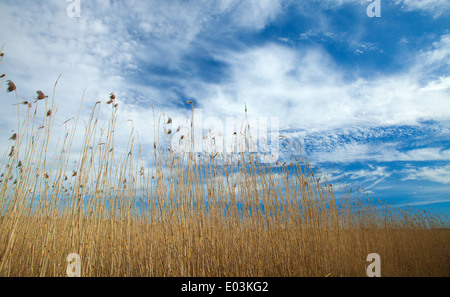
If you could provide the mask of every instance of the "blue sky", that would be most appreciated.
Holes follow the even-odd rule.
[[[81,18],[68,17],[66,10],[70,2],[62,0],[40,1],[15,1],[3,0],[0,4],[0,43],[5,43],[5,58],[0,66],[0,71],[17,84],[20,98],[31,98],[38,89],[49,95],[57,78],[62,73],[57,90],[58,119],[61,123],[75,115],[86,87],[85,117],[97,100],[106,100],[110,91],[115,93],[120,107],[118,137],[125,147],[130,127],[127,120],[132,118],[144,147],[151,147],[153,142],[152,104],[156,111],[174,117],[189,114],[188,99],[206,115],[223,119],[244,114],[244,103],[253,117],[278,117],[282,135],[301,145],[311,162],[332,174],[331,178],[362,187],[371,195],[400,204],[406,203],[450,213],[450,3],[445,0],[381,0],[381,17],[368,18],[366,11],[371,2],[363,0],[321,0],[301,1],[285,0],[159,1],[96,1],[80,0]],[[4,149],[15,123],[14,106],[7,106],[0,111],[0,148]],[[10,100],[4,90],[1,100]],[[280,161],[287,156],[283,146]],[[105,119],[109,113],[105,107],[103,115]]]

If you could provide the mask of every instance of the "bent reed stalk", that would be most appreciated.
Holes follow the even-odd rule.
[[[19,104],[15,85],[11,82],[15,92],[18,114],[18,126],[7,150],[2,156],[0,166],[0,276],[66,276],[66,258],[71,252],[81,255],[82,276],[167,276],[212,276],[221,277],[246,276],[366,276],[366,258],[369,253],[378,253],[382,260],[382,276],[449,276],[450,270],[448,219],[442,215],[387,206],[363,196],[355,198],[348,193],[337,194],[336,187],[325,180],[319,181],[298,148],[292,147],[291,163],[280,166],[259,163],[257,153],[213,154],[175,153],[163,145],[172,133],[165,132],[162,140],[156,136],[152,153],[147,156],[142,154],[142,147],[135,141],[137,134],[132,128],[124,155],[116,155],[115,136],[118,106],[113,92],[106,103],[111,110],[110,119],[101,126],[99,118],[101,103],[97,101],[86,124],[77,162],[72,162],[76,131],[80,115],[66,122],[63,137],[55,138],[55,86],[51,99],[38,90],[35,104]],[[156,124],[154,115],[155,136],[160,134],[172,120]],[[25,110],[24,118],[19,116]]]

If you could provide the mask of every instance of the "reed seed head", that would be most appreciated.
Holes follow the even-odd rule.
[[[7,90],[8,92],[12,92],[16,90],[16,87],[14,83],[10,80],[8,80],[8,86]]]
[[[15,133],[8,139],[12,140],[16,140],[17,138],[17,134]]]
[[[40,100],[42,100],[49,97],[45,95],[42,91],[39,90],[35,93],[37,93],[37,98],[35,99]]]
[[[29,105],[30,107],[31,103],[27,101],[24,101],[19,104],[25,105]]]
[[[5,74],[1,74],[3,75],[0,75],[0,79],[1,78],[5,77]]]
[[[115,99],[115,97],[114,93],[110,93],[110,99],[113,100]]]
[[[52,112],[50,108],[47,112],[47,117],[52,115]]]

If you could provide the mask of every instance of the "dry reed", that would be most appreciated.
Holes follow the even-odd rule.
[[[20,121],[0,164],[0,276],[65,276],[67,264],[66,257],[72,252],[82,256],[82,276],[365,276],[366,258],[369,253],[378,253],[382,258],[382,276],[450,276],[449,233],[447,218],[436,214],[390,207],[362,196],[355,199],[348,194],[338,198],[336,189],[325,180],[319,182],[305,159],[293,154],[291,161],[280,166],[261,164],[255,153],[200,155],[188,153],[176,154],[164,147],[162,139],[155,138],[153,152],[148,156],[141,155],[141,146],[135,143],[135,131],[131,132],[124,157],[115,155],[114,133],[117,119],[117,104],[111,110],[111,118],[100,128],[98,117],[101,104],[96,104],[85,127],[81,150],[75,166],[70,161],[80,112],[71,128],[65,123],[66,131],[53,151],[50,147],[55,116],[54,95],[50,98],[38,90],[38,104],[45,104],[46,113],[40,116],[28,108],[24,120]],[[8,92],[16,91],[15,84],[8,80]],[[112,92],[107,103],[113,103],[115,96]],[[165,126],[172,123],[170,117]]]

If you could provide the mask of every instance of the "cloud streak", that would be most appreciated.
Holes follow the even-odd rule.
[[[295,140],[326,134],[330,137],[311,151],[309,156],[319,161],[348,162],[357,160],[392,161],[449,161],[449,150],[445,143],[426,143],[425,147],[406,147],[399,142],[406,141],[407,135],[401,140],[383,139],[378,143],[368,143],[360,139],[341,143],[342,131],[349,133],[372,133],[381,127],[391,127],[398,132],[399,126],[423,126],[423,122],[433,121],[444,127],[450,120],[450,34],[442,34],[433,42],[416,48],[402,68],[389,73],[373,71],[363,77],[356,67],[344,65],[340,56],[330,50],[328,45],[344,48],[346,59],[357,59],[368,54],[381,54],[385,50],[381,45],[366,38],[362,29],[338,31],[332,30],[340,15],[333,19],[328,10],[343,9],[352,5],[364,8],[369,3],[358,1],[315,1],[314,5],[299,4],[295,1],[239,0],[207,1],[82,1],[82,18],[68,18],[65,13],[68,2],[56,0],[42,3],[5,1],[0,4],[0,27],[13,29],[0,31],[0,42],[6,42],[6,57],[0,68],[17,84],[21,98],[31,98],[39,88],[50,95],[55,79],[63,73],[55,94],[59,110],[57,122],[62,123],[73,116],[78,109],[83,91],[87,87],[83,117],[87,117],[92,106],[99,100],[106,101],[110,92],[115,92],[119,106],[118,142],[124,146],[130,129],[127,120],[132,119],[144,145],[151,148],[153,141],[152,104],[158,117],[162,112],[173,117],[189,115],[187,100],[194,100],[195,106],[203,109],[204,115],[224,118],[243,114],[245,103],[252,118],[279,116],[281,128]],[[436,12],[446,13],[449,6],[443,1],[397,1],[396,5],[404,11],[420,11],[439,16]],[[304,18],[310,13],[320,19],[312,24],[295,23],[297,31],[268,34],[282,27],[284,17]],[[15,108],[12,104],[0,110],[0,115],[6,122],[3,132],[15,126]],[[108,107],[102,108],[101,119],[106,119],[110,113]],[[446,137],[449,131],[441,131],[435,138]],[[356,21],[367,16],[363,8]],[[8,143],[3,139],[0,144],[5,147]],[[364,68],[364,59],[357,65]]]
[[[407,176],[402,179],[404,180],[426,180],[438,183],[446,184],[450,184],[450,164],[445,166],[437,166],[431,167],[427,166],[421,168],[405,169],[402,173]]]

